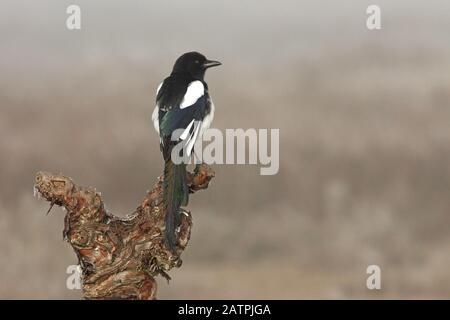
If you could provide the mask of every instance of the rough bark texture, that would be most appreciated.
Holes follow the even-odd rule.
[[[182,262],[180,255],[187,245],[189,240],[192,224],[192,219],[189,211],[182,215],[181,223],[178,233],[177,253],[173,254],[166,248],[164,240],[164,212],[161,176],[151,190],[147,194],[134,213],[124,218],[119,218],[106,211],[100,194],[94,188],[77,186],[69,177],[43,172],[37,172],[35,183],[35,189],[38,195],[43,197],[53,205],[63,206],[66,210],[65,223],[63,234],[64,239],[68,241],[73,248],[78,258],[82,271],[82,290],[84,299],[155,299],[157,287],[155,276],[160,275],[169,280],[168,271],[174,267],[180,267]],[[199,190],[207,188],[210,180],[214,177],[214,173],[207,165],[201,165],[192,173],[188,173],[189,188],[192,193]]]

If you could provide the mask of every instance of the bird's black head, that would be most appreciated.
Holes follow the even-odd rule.
[[[221,63],[217,61],[209,60],[203,55],[197,52],[189,52],[180,56],[176,61],[173,68],[172,74],[186,74],[192,77],[197,80],[203,80],[205,73],[206,69],[212,67],[221,65]]]

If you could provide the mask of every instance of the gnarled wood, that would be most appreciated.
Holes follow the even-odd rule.
[[[65,223],[63,236],[73,248],[78,258],[82,271],[82,282],[83,298],[88,299],[155,299],[157,287],[155,276],[160,275],[169,280],[168,271],[175,267],[180,267],[182,262],[180,255],[187,245],[189,240],[192,224],[192,218],[189,212],[183,213],[178,233],[178,241],[177,250],[175,254],[166,248],[164,240],[164,211],[161,176],[151,190],[147,194],[134,213],[124,218],[119,218],[106,211],[100,194],[94,188],[77,186],[69,177],[39,171],[36,175],[35,186],[36,193],[43,197],[52,204],[63,206],[66,210]],[[207,188],[210,181],[214,176],[214,172],[206,165],[201,165],[192,173],[188,173],[189,188],[192,193],[199,190]]]

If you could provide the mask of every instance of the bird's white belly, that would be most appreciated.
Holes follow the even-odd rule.
[[[214,118],[215,107],[213,102],[211,98],[210,99],[210,108],[211,106],[210,113],[203,119],[202,124],[201,136],[203,136],[203,133],[208,129],[209,129],[212,122]]]
[[[152,114],[152,117],[153,125],[157,133],[159,134],[159,107],[157,104]]]

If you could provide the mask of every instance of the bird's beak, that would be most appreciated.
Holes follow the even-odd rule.
[[[217,61],[210,60],[206,60],[203,65],[204,69],[210,68],[211,67],[220,66],[221,64],[221,62]]]

